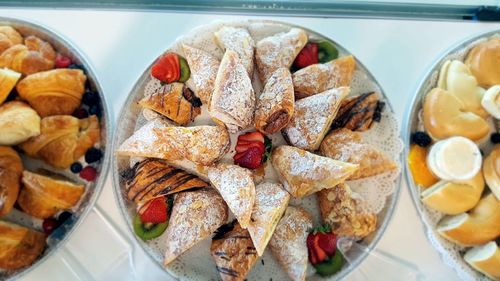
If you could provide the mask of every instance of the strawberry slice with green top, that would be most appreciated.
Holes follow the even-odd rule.
[[[264,143],[264,136],[261,132],[255,131],[256,132],[251,132],[238,136],[238,143],[243,141],[246,142],[259,142]]]
[[[309,260],[316,270],[317,273],[322,276],[329,276],[339,271],[342,267],[344,259],[342,253],[338,251],[336,246],[337,242],[337,236],[333,233],[329,224],[325,224],[311,230],[307,238],[306,243],[307,244]]]
[[[151,75],[157,79],[163,82],[168,83],[172,83],[178,81],[180,78],[181,72],[179,58],[178,54],[172,53],[167,53],[159,58],[152,67],[151,71]]]

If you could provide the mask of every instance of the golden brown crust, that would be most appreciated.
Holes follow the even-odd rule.
[[[340,108],[333,122],[332,127],[333,129],[338,128],[346,128],[353,131],[366,131],[372,127],[374,114],[377,109],[379,98],[379,94],[375,92],[371,92],[352,97],[348,97],[342,101]]]
[[[23,39],[22,35],[18,33],[15,29],[10,26],[0,26],[0,54],[9,48],[14,45],[21,44],[23,43]]]
[[[477,80],[479,85],[486,89],[492,86],[500,84],[500,68],[497,66],[500,65],[500,38],[493,38],[475,46],[469,53],[466,58],[465,63],[470,69],[472,73]]]
[[[0,145],[15,145],[25,141],[31,137],[36,136],[40,134],[40,118],[36,111],[31,108],[28,104],[20,101],[12,101],[4,104],[0,107]]]
[[[78,119],[72,116],[64,115],[57,115],[43,118],[41,122],[41,134],[28,140],[19,146],[29,156],[42,159],[47,163],[58,168],[68,168],[74,162],[84,155],[86,151],[99,141],[100,135],[100,130],[99,121],[95,115],[89,117],[84,119]]]
[[[6,100],[10,93],[17,83],[21,76],[21,73],[16,72],[6,68],[0,68],[0,105]]]
[[[85,90],[85,85],[86,77],[82,70],[76,69],[56,69],[53,70],[41,72],[30,75],[23,79],[17,84],[16,88],[21,98],[25,100],[43,117],[54,115],[68,115],[73,113],[80,105],[83,94]]]
[[[0,146],[0,217],[5,215],[9,213],[12,209],[17,199],[19,191],[21,175],[23,170],[23,167],[21,159],[16,151],[9,147],[4,146]]]
[[[243,281],[246,276],[250,271],[256,262],[258,257],[257,253],[247,230],[243,229],[237,222],[233,229],[217,239],[213,238],[210,250],[217,269],[223,281]]]
[[[79,184],[75,184],[66,180],[53,178],[40,174],[33,173],[28,171],[24,171],[22,179],[23,187],[19,195],[18,202],[23,211],[37,218],[43,219],[51,217],[59,211],[69,209],[76,205],[80,199],[84,191],[84,185]]]
[[[43,251],[46,245],[46,238],[44,234],[33,230],[10,223],[2,221],[0,221],[0,269],[13,270],[18,269],[32,264],[40,255]]]
[[[208,53],[203,50],[192,47],[187,45],[183,45],[183,50],[190,68],[192,78],[196,88],[196,94],[201,100],[204,104],[209,105],[214,87],[215,82],[218,70],[220,64],[220,60],[214,57]]]
[[[35,36],[28,36],[25,40],[25,45],[19,44],[13,45],[4,51],[0,56],[0,67],[6,67],[26,75],[28,75],[43,71],[46,71],[54,68],[56,54],[51,45]]]

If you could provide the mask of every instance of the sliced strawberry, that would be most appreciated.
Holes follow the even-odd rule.
[[[257,131],[253,132],[251,132],[238,136],[238,142],[242,141],[253,142],[259,142],[264,143],[264,135],[261,133]]]
[[[240,142],[239,141],[235,149],[237,153],[240,153],[245,151],[249,149],[250,148],[255,147],[259,149],[260,149],[261,153],[264,153],[265,151],[265,147],[263,143],[259,142],[251,142],[247,144],[240,144]]]
[[[178,55],[174,53],[167,53],[158,59],[156,63],[153,66],[151,70],[151,75],[159,80],[163,82],[170,83],[174,82],[179,80],[180,76],[180,67]]]
[[[263,155],[263,151],[261,149],[254,147],[252,147],[247,150],[244,153],[243,151],[241,156],[237,154],[235,157],[238,155],[238,160],[235,160],[235,164],[236,164],[243,167],[251,169],[256,169],[260,167],[262,160]]]
[[[295,59],[294,64],[293,64],[296,69],[301,69],[313,64],[317,64],[318,62],[318,45],[315,43],[308,43],[300,52]]]
[[[308,240],[311,240],[308,247],[309,257],[311,264],[315,265],[324,261],[328,258],[328,257],[325,251],[319,246],[319,242],[320,238],[317,234],[312,234],[312,233],[308,235]],[[309,236],[313,237],[309,238]]]
[[[319,235],[319,240],[318,244],[321,249],[325,251],[325,253],[329,256],[333,256],[335,253],[336,249],[336,245],[337,239],[336,235],[330,232],[331,233],[317,233],[318,237]]]
[[[167,204],[164,197],[160,197],[152,200],[145,205],[139,210],[139,214],[142,222],[147,223],[159,224],[167,221],[168,217]]]
[[[309,257],[311,264],[315,265],[320,263],[324,261],[329,257],[335,256],[337,238],[335,234],[333,233],[329,224],[326,224],[321,226],[314,228],[308,236],[306,241],[308,249]]]
[[[245,155],[246,151],[244,152],[238,153],[233,156],[233,161],[234,159],[235,163]]]

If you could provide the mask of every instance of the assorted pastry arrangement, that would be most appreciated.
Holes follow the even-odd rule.
[[[468,51],[464,60],[447,60],[441,66],[436,86],[423,97],[419,120],[420,130],[413,132],[407,161],[409,169],[415,183],[419,187],[421,202],[427,208],[438,212],[443,218],[433,227],[440,236],[464,249],[462,256],[470,266],[493,280],[500,280],[500,251],[499,247],[500,227],[500,137],[497,126],[500,116],[500,38],[492,37],[477,44]]]
[[[61,53],[48,42],[34,35],[22,34],[11,26],[0,26],[0,272],[12,272],[30,265],[36,261],[49,246],[47,242],[51,237],[63,237],[67,226],[71,225],[78,215],[73,213],[81,202],[89,182],[95,181],[103,153],[99,147],[101,133],[100,128],[101,107],[99,95],[90,89],[85,71],[81,65],[73,62],[69,55]],[[75,173],[74,177],[67,177],[68,173]]]
[[[146,92],[138,103],[145,121],[117,147],[116,156],[130,164],[120,170],[123,196],[131,207],[132,227],[137,237],[143,240],[164,243],[164,266],[169,267],[174,260],[206,238],[212,237],[210,248],[196,250],[210,252],[214,269],[222,280],[243,280],[267,248],[292,280],[305,280],[309,263],[318,275],[330,276],[341,270],[345,260],[336,243],[340,236],[360,240],[377,230],[377,214],[367,211],[365,199],[350,188],[348,181],[362,179],[398,170],[398,163],[385,153],[363,140],[363,133],[379,123],[385,106],[380,94],[373,92],[355,96],[350,95],[350,86],[357,63],[352,55],[340,57],[335,45],[328,41],[314,41],[301,28],[293,28],[255,41],[246,27],[223,26],[212,35],[223,55],[219,57],[197,46],[182,44],[179,50],[166,52],[149,68],[150,80],[159,85],[154,92]],[[321,225],[315,225],[311,214],[294,202],[310,196],[316,196]],[[209,117],[206,124],[195,123],[206,111]],[[262,91],[255,86],[254,79],[262,84]]]

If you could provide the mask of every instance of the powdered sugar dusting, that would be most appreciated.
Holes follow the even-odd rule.
[[[217,42],[220,47],[227,50],[231,50],[237,53],[241,61],[247,72],[250,77],[253,75],[254,61],[254,52],[255,44],[253,39],[246,28],[238,28],[227,26],[221,27],[221,29],[214,33]]]
[[[217,58],[202,50],[192,47],[188,45],[183,45],[183,49],[191,72],[191,78],[194,82],[196,91],[196,94],[201,100],[204,104],[208,104],[213,91],[218,69],[220,62]]]

